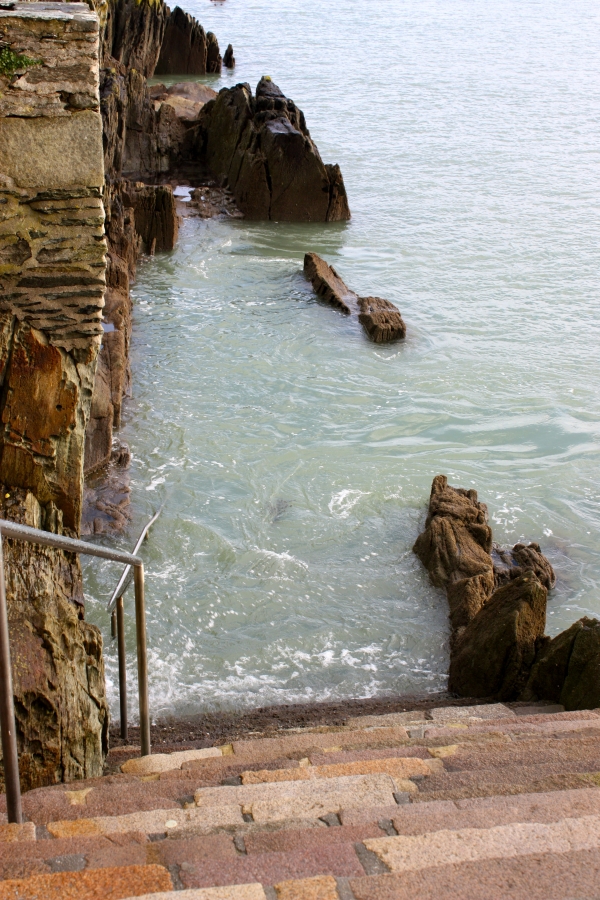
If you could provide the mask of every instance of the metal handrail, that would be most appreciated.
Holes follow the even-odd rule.
[[[8,822],[13,823],[22,823],[22,812],[12,678],[2,541],[2,536],[76,553],[99,557],[133,566],[134,578],[139,701],[141,756],[150,755],[150,730],[144,586],[144,569],[142,559],[137,555],[93,545],[86,542],[42,531],[31,527],[0,519],[0,724],[6,789]]]
[[[112,637],[117,639],[119,683],[120,721],[120,735],[124,742],[128,740],[127,678],[126,673],[126,660],[124,614],[124,604],[123,597],[134,575],[135,569],[130,565],[126,565],[119,581],[107,605],[107,610],[111,615],[111,629]],[[164,508],[164,502],[159,510],[153,515],[143,529],[133,550],[133,554],[137,554],[151,527],[158,518]]]

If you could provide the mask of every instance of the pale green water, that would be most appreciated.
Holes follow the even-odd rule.
[[[432,476],[444,471],[453,483],[479,489],[499,542],[539,539],[559,575],[549,601],[548,632],[554,634],[584,614],[600,615],[600,486],[598,261],[599,243],[600,7],[588,1],[506,2],[499,0],[337,0],[333,3],[243,0],[185,4],[225,45],[233,41],[238,68],[216,86],[270,76],[300,105],[325,160],[341,163],[354,219],[347,225],[319,226],[185,221],[177,250],[141,264],[135,289],[134,384],[123,434],[133,450],[133,526],[118,544],[129,547],[152,509],[167,497],[166,509],[146,547],[152,714],[442,688],[447,667],[447,608],[444,595],[430,586],[410,548],[422,524]],[[317,301],[300,273],[306,249],[324,255],[358,293],[385,296],[399,305],[409,329],[406,342],[386,349],[369,344],[356,325]],[[118,573],[96,561],[86,569],[89,617],[108,631],[103,608]],[[116,709],[114,645],[107,644],[112,707]],[[134,682],[132,627],[128,636]]]

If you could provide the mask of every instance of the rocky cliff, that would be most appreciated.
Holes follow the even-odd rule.
[[[101,341],[106,265],[104,232],[102,134],[98,87],[98,21],[85,4],[16,3],[0,11],[0,447],[1,515],[51,532],[77,535],[82,507],[84,435],[89,417],[97,356]],[[83,621],[81,574],[78,560],[69,554],[6,540],[6,564],[18,739],[24,788],[76,777],[100,775],[106,747],[108,713],[104,690],[101,636],[97,629]]]

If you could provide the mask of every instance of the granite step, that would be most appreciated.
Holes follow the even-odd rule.
[[[311,765],[308,758],[296,768],[269,770],[252,770],[243,772],[241,776],[242,784],[253,784],[322,779],[348,775],[360,775],[382,773],[390,775],[394,780],[397,790],[414,790],[414,785],[399,787],[400,782],[404,785],[413,776],[428,776],[434,771],[440,771],[434,764],[437,760],[423,760],[419,758],[388,757],[380,759],[371,759],[323,765]]]
[[[316,781],[283,782],[263,784],[201,788],[194,793],[194,806],[145,811],[123,815],[56,820],[47,823],[46,828],[52,837],[63,838],[134,832],[156,835],[185,831],[189,833],[209,833],[215,829],[241,826],[250,821],[260,824],[301,819],[316,820],[325,815],[338,813],[341,809],[365,806],[391,805],[395,802],[394,795],[399,789],[392,778],[384,773],[323,778]]]
[[[600,852],[596,850],[538,853],[506,859],[479,860],[460,864],[451,864],[423,870],[399,874],[386,874],[350,879],[338,894],[336,880],[331,878],[327,900],[416,900],[522,900],[597,900],[599,895],[600,873]],[[308,900],[310,887],[306,884],[286,900]],[[285,899],[278,894],[278,900]]]
[[[406,760],[408,778],[424,773],[426,767],[440,777],[443,769],[447,772],[499,769],[526,762],[528,758],[535,758],[537,766],[546,765],[560,768],[538,769],[541,777],[570,769],[572,774],[600,771],[600,753],[596,751],[597,739],[584,732],[578,735],[568,734],[558,738],[539,735],[524,737],[517,741],[513,738],[500,743],[475,741],[425,747],[420,744],[389,749],[368,749],[323,753],[321,748],[303,760],[278,760],[286,765],[282,773],[273,761],[267,761],[267,769],[257,768],[263,764],[256,760],[252,769],[247,769],[245,763],[230,765],[207,774],[206,769],[196,768],[164,772],[149,776],[115,775],[69,786],[58,786],[35,790],[24,795],[23,806],[26,816],[37,824],[46,824],[51,821],[95,817],[111,814],[123,815],[139,811],[178,808],[190,801],[197,788],[220,785],[225,779],[240,779],[248,784],[258,781],[308,779],[319,776],[333,766],[348,766],[336,771],[363,773],[379,771],[396,771],[399,779],[401,768],[394,769],[397,760]],[[423,790],[436,791],[446,788],[433,778]],[[220,768],[225,760],[206,759],[209,766],[218,761]],[[377,760],[389,762],[379,766]]]
[[[191,889],[139,896],[135,900],[268,900],[261,884],[255,883],[228,886],[198,889]],[[123,900],[134,900],[132,896]]]
[[[148,857],[149,842],[145,834],[133,833],[125,835],[114,835],[109,837],[60,839],[40,839],[16,845],[0,845],[0,879],[13,879],[64,871],[79,871],[87,869],[137,865],[144,865],[149,862],[157,861]]]
[[[549,823],[527,822],[515,822],[483,828],[442,829],[417,835],[404,835],[367,839],[364,843],[367,849],[376,855],[391,872],[404,872],[471,861],[531,855],[537,853],[553,852],[557,853],[584,850],[600,850],[600,816],[594,814],[580,817],[564,818]]]
[[[120,898],[173,890],[173,885],[170,874],[164,867],[155,865],[117,867],[75,872],[71,871],[37,875],[22,879],[11,879],[0,882],[0,900],[61,900],[116,900]]]
[[[446,770],[442,773],[434,773],[428,778],[419,783],[414,800],[419,801],[430,799],[458,799],[470,797],[500,795],[508,793],[525,793],[529,785],[531,792],[582,787],[588,784],[593,787],[598,777],[598,770],[573,760],[572,764],[562,766],[558,763],[525,765],[508,765],[484,769],[455,771]],[[545,783],[548,787],[542,788]]]

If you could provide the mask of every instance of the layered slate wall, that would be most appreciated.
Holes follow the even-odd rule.
[[[101,344],[106,265],[102,193],[104,180],[102,130],[99,100],[98,19],[85,3],[15,3],[0,7],[0,476],[1,490],[0,515],[46,530],[76,535],[79,531],[83,490],[83,455],[98,353]],[[24,788],[101,773],[108,725],[100,633],[83,621],[81,577],[78,560],[70,554],[5,542],[19,747]]]

